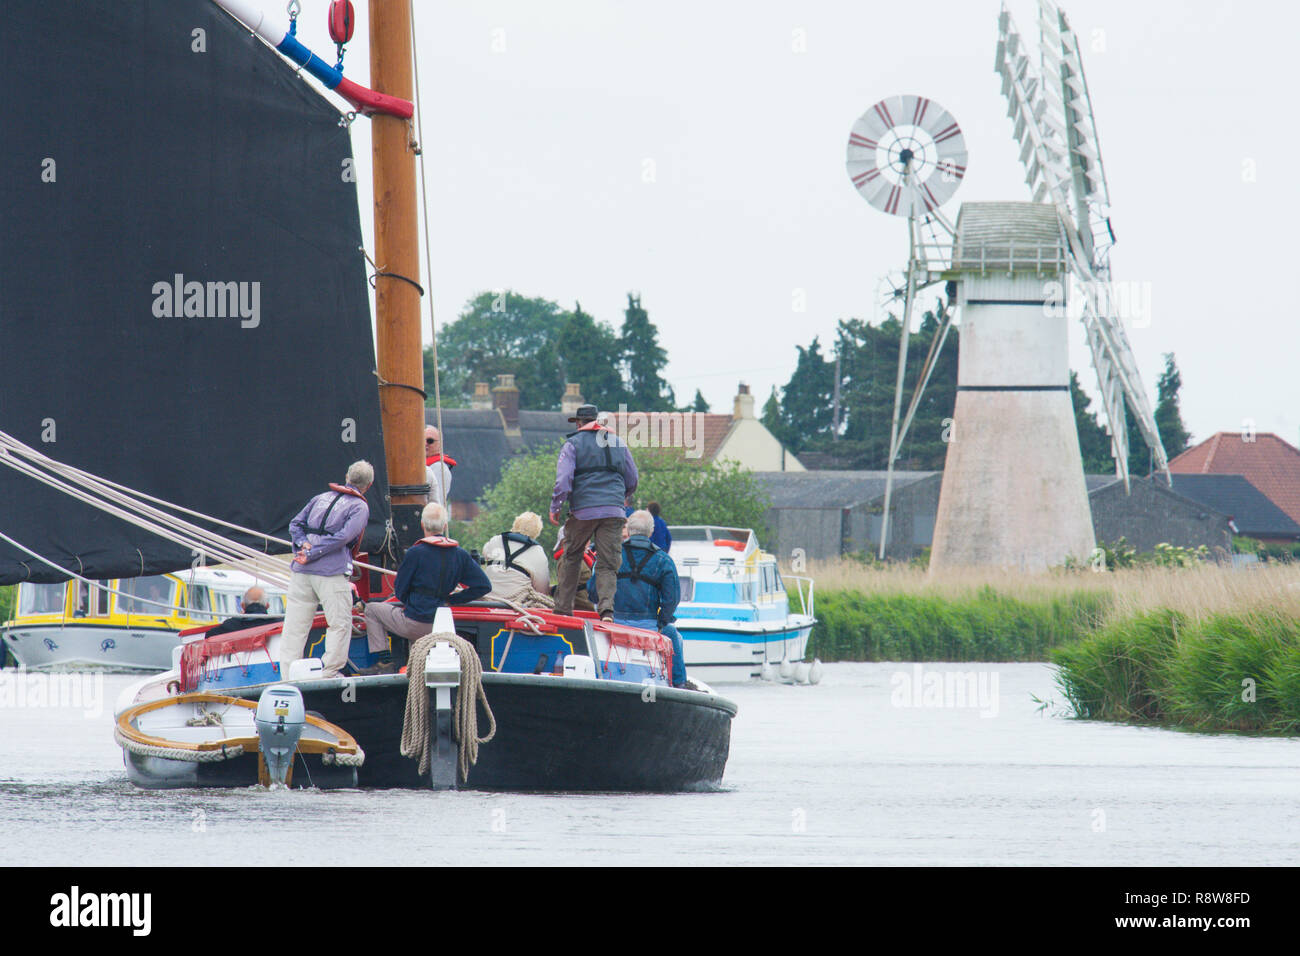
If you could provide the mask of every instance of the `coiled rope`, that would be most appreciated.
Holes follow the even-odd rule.
[[[430,766],[430,745],[429,692],[423,679],[426,659],[436,642],[450,643],[458,652],[461,668],[459,690],[454,708],[452,733],[459,746],[459,771],[461,781],[467,781],[470,767],[477,762],[478,746],[493,739],[496,732],[496,722],[482,686],[482,665],[474,645],[452,633],[433,633],[420,638],[411,645],[408,662],[408,688],[400,750],[403,756],[419,759],[419,774],[427,774]],[[491,728],[485,737],[478,736],[477,703],[481,703]]]

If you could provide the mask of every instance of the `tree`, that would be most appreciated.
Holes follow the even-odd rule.
[[[1158,398],[1154,416],[1166,454],[1171,459],[1186,450],[1191,437],[1182,420],[1179,401],[1179,392],[1181,388],[1181,375],[1176,365],[1174,353],[1165,353],[1165,368],[1158,379],[1157,388]]]
[[[627,393],[619,369],[621,351],[619,339],[613,328],[606,323],[596,321],[582,310],[580,304],[575,302],[574,311],[566,315],[558,340],[558,354],[563,381],[578,383],[586,400],[603,408],[615,408],[627,401]]]
[[[629,408],[635,411],[672,411],[676,404],[673,390],[660,375],[667,363],[667,353],[659,344],[657,330],[642,307],[640,297],[628,293],[628,303],[620,336]]]
[[[1181,376],[1177,368],[1173,353],[1168,353],[1164,355],[1165,367],[1157,382],[1157,404],[1153,415],[1167,458],[1172,458],[1186,449],[1191,436],[1182,422],[1179,404],[1179,392],[1181,388]],[[1135,475],[1149,475],[1154,465],[1152,452],[1137,426],[1135,416],[1130,412],[1126,417],[1127,430],[1129,441],[1129,472]]]
[[[874,327],[859,319],[841,320],[837,330],[837,347],[841,368],[842,439],[833,446],[825,438],[814,443],[814,450],[834,454],[838,467],[884,470],[888,466],[902,321],[892,316]],[[899,453],[897,468],[936,470],[943,468],[948,446],[944,440],[955,404],[958,343],[956,330],[952,330],[934,361],[934,368]],[[934,310],[924,313],[919,330],[909,337],[900,420],[900,427],[942,323],[945,306],[939,301]]]
[[[633,498],[638,506],[658,500],[666,520],[673,524],[714,524],[754,528],[761,541],[766,534],[764,516],[771,503],[752,475],[732,462],[704,462],[686,458],[679,448],[633,448],[633,456],[639,471],[639,484]],[[464,546],[479,548],[493,535],[509,529],[517,514],[530,510],[544,517],[549,510],[554,483],[558,444],[535,448],[508,461],[497,484],[485,491],[481,499],[482,510],[467,529]],[[549,551],[554,547],[557,529],[546,520],[540,540]]]
[[[476,382],[483,381],[493,384],[497,375],[514,373],[524,407],[558,410],[564,385],[557,345],[569,316],[556,303],[540,298],[528,298],[508,290],[500,293],[484,292],[470,300],[457,318],[439,332],[439,360],[442,365],[441,386],[446,405],[466,405]],[[426,388],[432,401],[431,348],[426,350]]]
[[[832,401],[834,386],[834,362],[823,358],[819,338],[815,337],[808,347],[797,346],[796,369],[782,391],[782,398],[777,402],[774,390],[763,410],[763,424],[795,455],[817,437],[830,437],[832,428]]]
[[[1070,389],[1083,465],[1085,474],[1101,474],[1113,472],[1114,463],[1111,438],[1099,421],[1096,414],[1090,411],[1091,400],[1081,387],[1077,373],[1070,371]]]
[[[697,388],[694,399],[689,410],[698,413],[710,413],[710,406],[703,396],[701,391]]]

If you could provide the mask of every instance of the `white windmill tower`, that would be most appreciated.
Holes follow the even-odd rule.
[[[1002,76],[1002,86],[1034,201],[1054,204],[1060,216],[1066,241],[1069,271],[1095,369],[1111,438],[1117,476],[1128,486],[1128,437],[1125,414],[1126,405],[1152,454],[1154,468],[1169,480],[1167,457],[1116,305],[1117,299],[1111,279],[1110,250],[1114,240],[1109,211],[1109,198],[1090,97],[1082,65],[1078,40],[1065,15],[1052,0],[1039,0],[1040,64],[1036,71],[1005,5],[1000,12],[996,70]]]
[[[965,174],[968,159],[963,136],[955,119],[933,100],[913,95],[892,96],[873,105],[853,124],[847,147],[846,167],[853,186],[873,207],[908,220],[909,254],[902,284],[902,326],[879,554],[883,559],[888,536],[894,465],[937,357],[950,327],[950,313],[945,316],[905,417],[900,421],[912,311],[919,290],[943,279],[954,228],[938,208],[955,193]]]

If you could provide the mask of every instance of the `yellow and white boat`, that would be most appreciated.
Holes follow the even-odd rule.
[[[14,616],[0,628],[0,636],[20,665],[29,669],[94,666],[118,670],[163,671],[173,666],[173,649],[180,645],[180,631],[209,625],[241,613],[243,592],[259,582],[244,572],[221,568],[199,568],[188,572],[100,581],[94,586],[78,579],[56,584],[18,584]],[[262,584],[268,596],[268,614],[284,614],[284,593]]]

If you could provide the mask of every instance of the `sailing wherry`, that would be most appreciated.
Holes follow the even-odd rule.
[[[375,156],[377,353],[371,362],[354,184],[338,173],[350,161],[347,120],[256,35],[266,26],[248,4],[221,4],[254,20],[239,23],[207,0],[130,7],[91,2],[76,11],[29,1],[12,14],[32,44],[16,62],[18,83],[41,104],[20,127],[31,137],[54,117],[55,131],[25,149],[63,155],[65,189],[10,189],[16,227],[4,239],[7,252],[31,254],[33,273],[5,287],[3,305],[21,350],[60,335],[75,343],[38,377],[0,357],[0,370],[23,394],[0,414],[0,462],[5,480],[32,501],[31,513],[7,526],[0,552],[0,582],[90,580],[165,573],[190,565],[205,543],[224,551],[233,546],[191,530],[222,516],[221,533],[247,550],[282,552],[288,518],[348,462],[380,451],[365,547],[381,565],[359,581],[360,598],[383,599],[405,548],[417,540],[424,495],[423,396],[412,116],[411,7],[392,0],[371,2],[371,89],[339,84],[352,106],[372,119]],[[279,674],[278,623],[211,638],[189,634],[175,670],[137,682],[118,714],[190,704],[193,692],[253,699],[285,684],[300,690],[305,707],[353,737],[367,756],[357,775],[360,786],[559,790],[678,790],[717,787],[725,769],[735,705],[708,691],[670,688],[671,643],[656,633],[545,611],[470,605],[442,618],[425,667],[405,676],[318,680],[308,663]],[[129,48],[151,72],[127,70],[94,89],[82,71],[54,67],[69,35],[109,48]],[[240,307],[210,316],[203,307],[210,278],[256,282],[256,322]],[[479,685],[487,695],[497,733],[451,740],[457,705]],[[169,130],[107,130],[97,98],[116,94]],[[134,372],[102,376],[105,399],[91,406],[51,393],[50,381],[81,381],[93,366]],[[103,193],[133,209],[107,247],[93,215]],[[58,285],[84,276],[118,324],[110,329]],[[110,183],[94,167],[69,178],[67,157],[102,143],[105,169],[129,171]],[[158,315],[153,288],[184,275],[182,315]],[[314,76],[317,61],[294,39],[292,24],[281,36],[262,35]],[[430,769],[401,753],[410,732],[430,740]],[[37,451],[46,419],[62,423],[59,444]],[[424,700],[428,726],[405,719],[407,703]],[[205,455],[183,455],[200,420]],[[254,421],[276,436],[273,449],[247,430]],[[477,752],[478,764],[457,768],[457,747]],[[186,515],[181,531],[157,517],[161,511]],[[136,377],[160,363],[145,396]],[[355,639],[358,667],[370,663],[364,639]],[[218,394],[229,407],[214,417],[207,402]],[[197,198],[196,178],[218,191]],[[132,366],[144,340],[154,348]],[[307,372],[285,375],[286,359]]]

